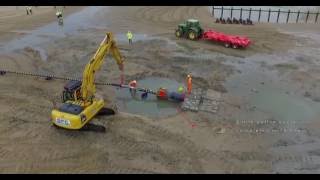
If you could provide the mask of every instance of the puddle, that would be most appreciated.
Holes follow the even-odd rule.
[[[21,38],[17,38],[1,45],[0,51],[4,52],[17,50],[19,49],[23,49],[26,47],[30,47],[37,51],[39,51],[40,55],[45,61],[47,57],[45,49],[44,49],[46,44],[56,38],[63,38],[76,33],[82,29],[90,27],[99,26],[97,25],[107,27],[107,23],[104,21],[99,21],[95,18],[95,14],[102,10],[107,10],[108,7],[96,6],[95,7],[91,6],[84,9],[78,12],[72,14],[64,18],[64,25],[60,27],[56,21],[31,31],[23,31],[23,34],[27,34]]]
[[[288,122],[290,121],[299,122],[308,120],[312,120],[317,115],[317,111],[320,107],[320,105],[312,102],[311,100],[308,100],[301,96],[286,94],[285,90],[278,87],[274,83],[262,87],[257,86],[258,93],[253,93],[249,100],[255,106],[265,112],[271,113],[277,120],[282,121]]]
[[[178,112],[179,103],[164,101],[157,100],[156,95],[149,94],[146,100],[141,100],[141,92],[137,92],[136,98],[132,98],[130,93],[128,89],[118,89],[116,93],[117,99],[117,104],[119,111],[142,115],[152,118],[163,118],[171,116],[177,114]],[[152,77],[144,79],[138,81],[138,87],[141,87],[151,89],[155,91],[162,87],[166,88],[170,91],[176,91],[181,84],[176,81],[165,78]]]
[[[281,79],[276,71],[263,70],[260,66],[258,62],[264,61],[270,64],[269,62],[271,58],[266,55],[254,56],[249,58],[242,64],[232,64],[243,73],[233,75],[227,79],[225,85],[229,93],[243,98],[252,106],[254,106],[261,111],[272,115],[276,120],[289,122],[290,121],[300,122],[310,120],[314,120],[319,113],[320,104],[304,97],[300,94],[294,94],[293,91],[296,87]]]
[[[91,6],[87,7],[64,18],[64,26],[59,26],[57,20],[51,23],[33,30],[29,31],[12,31],[12,33],[16,33],[21,34],[22,37],[14,39],[8,42],[0,44],[0,52],[10,52],[23,49],[27,47],[31,48],[38,51],[43,61],[47,60],[46,44],[55,40],[74,35],[88,29],[107,29],[109,23],[104,19],[103,13],[109,9],[109,7],[99,6]],[[149,36],[145,34],[134,33],[133,43],[140,41],[159,39],[161,38],[153,36]],[[127,42],[126,33],[119,33],[115,35],[117,42]],[[165,39],[170,43],[172,43]]]

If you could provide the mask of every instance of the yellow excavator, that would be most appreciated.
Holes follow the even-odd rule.
[[[62,128],[69,129],[80,129],[84,127],[88,122],[98,114],[109,115],[115,114],[114,110],[110,108],[105,108],[105,103],[103,99],[95,96],[96,91],[95,82],[95,75],[102,65],[103,62],[106,55],[110,52],[118,64],[119,70],[123,71],[123,64],[124,60],[113,38],[113,34],[111,32],[107,32],[105,37],[101,43],[98,49],[91,60],[86,66],[83,73],[82,81],[78,81],[72,80],[67,83],[64,87],[62,98],[63,104],[58,108],[53,109],[51,116],[51,120],[54,125]]]

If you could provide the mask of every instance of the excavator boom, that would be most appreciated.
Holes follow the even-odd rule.
[[[110,50],[112,54],[118,65],[121,66],[123,62],[123,59],[118,49],[114,40],[113,41],[113,36],[111,32],[107,33],[104,39],[101,43],[100,46],[90,61],[86,66],[83,75],[83,79],[81,88],[81,92],[83,100],[85,104],[91,101],[96,91],[94,80],[95,80],[95,73],[100,69],[104,59],[105,55],[109,53]]]

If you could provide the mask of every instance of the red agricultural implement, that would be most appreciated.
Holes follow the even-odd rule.
[[[250,45],[251,41],[248,38],[244,37],[237,36],[231,35],[227,35],[223,33],[214,31],[212,30],[208,30],[203,33],[201,38],[207,40],[209,40],[223,43],[226,48],[227,48],[231,47],[235,49],[240,48],[245,48]]]
[[[230,47],[234,48],[235,49],[240,48],[244,48],[248,47],[251,43],[251,42],[248,38],[244,37],[229,35],[223,33],[210,30],[205,31],[200,25],[199,21],[194,19],[190,19],[183,23],[179,24],[177,29],[175,30],[175,34],[177,38],[185,37],[191,40],[197,40],[201,39],[213,41],[223,43],[225,47],[229,48]]]

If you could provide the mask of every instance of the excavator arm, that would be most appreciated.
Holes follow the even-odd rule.
[[[101,43],[98,49],[91,60],[90,61],[86,66],[83,74],[83,78],[81,88],[81,95],[84,105],[85,106],[91,103],[92,100],[96,91],[95,82],[95,73],[100,69],[103,62],[105,56],[110,52],[116,61],[118,65],[120,70],[123,70],[123,58],[120,53],[118,48],[116,45],[116,43],[113,38],[113,34],[111,32],[107,32],[105,37],[103,41]]]

